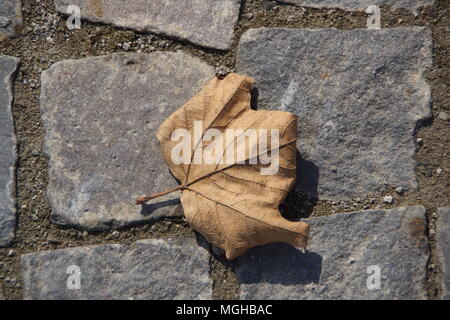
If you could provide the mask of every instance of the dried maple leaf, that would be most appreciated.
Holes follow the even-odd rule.
[[[296,177],[296,147],[297,131],[296,116],[288,112],[276,111],[255,111],[250,108],[251,91],[253,79],[232,72],[223,79],[214,78],[193,98],[166,119],[157,132],[157,137],[161,144],[164,158],[173,175],[182,183],[178,187],[158,194],[138,199],[138,204],[177,190],[182,190],[181,201],[187,221],[191,227],[203,235],[208,241],[225,250],[227,259],[232,260],[245,252],[249,248],[274,242],[285,242],[298,247],[305,248],[307,241],[309,226],[302,222],[290,222],[282,217],[278,208],[294,184]],[[216,141],[218,147],[221,142],[224,149],[211,153],[216,161],[211,164],[194,162],[197,152],[204,151],[211,145],[213,138],[205,139],[209,129],[215,129],[223,133],[231,129],[248,133],[250,129],[263,133],[276,129],[280,134],[277,142],[271,137],[267,138],[266,146],[260,141],[253,140],[240,133],[230,139]],[[173,150],[180,143],[172,139],[177,129],[185,129],[194,139],[188,147],[189,153],[184,155],[190,161],[182,163],[173,160]],[[259,158],[276,154],[277,149],[279,155],[278,171],[273,175],[262,174],[261,170],[270,166],[267,161],[263,163]],[[244,161],[237,161],[238,145],[245,148]],[[203,123],[200,135],[195,132],[195,123]],[[229,151],[233,155],[226,161]]]

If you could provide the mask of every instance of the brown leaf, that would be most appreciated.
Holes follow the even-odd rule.
[[[285,242],[295,246],[305,248],[310,227],[306,223],[286,221],[281,215],[278,207],[288,194],[296,179],[296,146],[297,132],[296,115],[287,112],[277,111],[255,111],[250,108],[251,91],[253,79],[232,72],[225,79],[214,78],[193,98],[166,119],[157,132],[165,161],[173,174],[182,184],[176,188],[153,196],[140,198],[137,202],[142,203],[160,195],[177,190],[182,190],[181,200],[188,223],[212,243],[225,250],[227,258],[231,260],[239,256],[252,247],[274,242]],[[187,163],[176,164],[172,157],[173,148],[180,144],[179,140],[172,141],[172,135],[176,129],[186,129],[193,139],[187,155]],[[270,168],[270,163],[262,164],[261,156],[273,156],[277,148],[276,141],[271,139],[270,133],[272,129],[279,129],[279,168],[277,173],[272,175],[263,175],[260,170]],[[265,133],[261,129],[267,130],[267,147],[262,143],[262,139],[243,138],[250,129]],[[214,150],[213,145],[217,150],[211,154],[216,160],[208,165],[202,157],[196,158],[195,154],[201,151]],[[217,138],[208,140],[206,133],[208,129],[218,129],[225,137],[221,140]],[[233,139],[227,139],[225,133],[227,129],[242,129],[244,134],[237,134]],[[245,146],[244,163],[237,161],[238,142]],[[202,125],[201,135],[195,136],[195,121],[201,121]],[[235,156],[227,159],[228,153],[233,151]],[[194,159],[202,159],[203,163],[194,163]]]

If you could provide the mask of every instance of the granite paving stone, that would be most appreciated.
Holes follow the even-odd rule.
[[[130,0],[126,1],[120,0],[54,0],[56,10],[66,14],[68,5],[77,5],[80,9],[82,18],[95,22],[99,22],[132,29],[166,35],[188,41],[201,46],[225,50],[230,48],[234,37],[234,28],[239,15],[240,5],[240,0],[192,0],[188,1],[182,0]]]
[[[365,11],[366,8],[372,5],[383,6],[388,6],[392,12],[398,9],[405,9],[417,14],[418,8],[430,6],[434,4],[434,0],[277,0],[278,2],[283,3],[287,3],[302,6],[317,8],[338,8],[343,10],[352,11]]]
[[[23,22],[22,18],[21,1],[19,0],[1,0],[0,11],[0,42],[12,36],[17,36],[22,32]]]
[[[438,216],[436,232],[437,248],[438,255],[441,266],[441,272],[442,299],[450,300],[450,206],[445,208],[440,208],[438,211]]]
[[[248,30],[241,38],[238,52],[237,71],[255,78],[259,102],[258,108],[290,111],[298,115],[298,125],[299,175],[297,189],[324,200],[341,200],[372,194],[386,186],[414,190],[417,186],[415,171],[416,162],[414,158],[416,147],[414,133],[420,123],[431,116],[431,98],[430,87],[423,75],[432,64],[432,40],[430,31],[422,27],[404,27],[376,30],[358,29],[354,30],[261,28]]]
[[[169,53],[156,52],[149,54],[122,53],[77,60],[67,60],[56,63],[42,73],[41,108],[46,133],[44,150],[49,159],[49,182],[47,194],[52,209],[51,220],[56,223],[88,230],[98,230],[118,227],[157,219],[163,217],[181,215],[179,193],[173,193],[140,206],[135,205],[136,197],[160,192],[177,185],[164,162],[155,133],[162,121],[187,101],[214,75],[214,69],[198,59],[181,52]]]
[[[236,271],[240,286],[240,299],[427,299],[427,292],[425,288],[427,263],[429,256],[429,249],[426,234],[426,225],[425,208],[421,206],[412,206],[385,210],[371,210],[304,219],[310,226],[310,239],[305,252],[285,244],[279,243],[253,248],[236,261]]]
[[[210,256],[207,250],[198,245],[193,238],[174,238],[172,239],[158,239],[142,240],[130,245],[109,244],[31,253],[22,256],[22,267],[24,287],[24,299],[33,300],[78,300],[131,299],[141,300],[158,299],[162,300],[171,299],[212,299],[212,281],[209,275],[209,262]]]
[[[0,55],[0,247],[9,245],[13,239],[16,220],[15,177],[15,172],[17,157],[16,139],[12,114],[13,88],[12,78],[19,64],[19,59],[10,56]]]

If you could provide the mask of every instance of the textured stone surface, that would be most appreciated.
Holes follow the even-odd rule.
[[[24,299],[212,299],[212,281],[209,276],[209,253],[197,244],[193,238],[177,238],[170,240],[153,239],[139,241],[130,246],[112,244],[33,253],[22,256],[22,265],[24,285]],[[67,272],[67,268],[73,265],[79,266],[80,284],[80,289],[68,289],[67,282],[71,285],[73,279]]]
[[[414,131],[420,121],[430,116],[431,95],[429,86],[423,77],[423,73],[432,64],[431,33],[424,28],[393,28],[377,30],[352,30],[348,31],[332,29],[305,30],[270,28],[248,30],[242,37],[239,47],[237,69],[255,78],[259,94],[259,109],[271,108],[289,111],[298,115],[299,132],[298,147],[300,152],[298,188],[322,199],[344,199],[375,192],[386,184],[413,190],[417,185],[414,169],[416,163],[414,159],[415,148]]]
[[[179,196],[175,193],[156,199],[142,207],[135,205],[135,199],[140,196],[159,192],[177,185],[163,161],[155,132],[164,119],[194,95],[214,74],[214,69],[197,59],[183,53],[165,53],[158,52],[150,54],[120,54],[77,60],[67,60],[55,64],[42,74],[41,108],[46,134],[44,149],[49,158],[49,184],[47,193],[52,209],[51,220],[56,223],[70,225],[86,229],[102,229],[155,219],[161,216],[174,214],[179,203]]]
[[[445,208],[440,208],[438,211],[438,215],[436,235],[437,243],[438,254],[441,266],[442,272],[441,278],[442,280],[442,298],[446,300],[450,300],[450,206]]]
[[[13,99],[12,84],[12,77],[18,65],[19,61],[17,58],[0,55],[0,246],[6,246],[12,241],[14,236],[16,207],[15,198],[15,166],[17,158],[16,143],[16,139],[14,131],[14,125],[11,110],[11,104]]]
[[[0,41],[1,41],[11,36],[17,36],[21,31],[22,25],[21,0],[1,0],[0,11]]]
[[[282,3],[287,3],[310,7],[319,8],[337,8],[349,11],[363,11],[371,5],[376,5],[380,6],[384,5],[389,6],[392,11],[399,9],[406,9],[412,12],[416,13],[418,8],[433,5],[435,0],[276,0]]]
[[[220,49],[229,49],[232,43],[235,25],[239,16],[240,0],[192,0],[188,1],[182,0],[130,0],[126,1],[120,0],[55,0],[56,10],[65,13],[68,5],[76,5],[80,7],[82,17],[91,21],[111,24],[121,27],[131,28],[141,31],[147,31],[187,40],[198,45]]]
[[[236,262],[236,270],[240,285],[240,297],[244,299],[426,299],[426,291],[424,287],[426,276],[426,265],[429,255],[427,239],[425,235],[426,224],[425,209],[420,206],[382,210],[378,210],[338,214],[330,216],[305,219],[311,226],[310,239],[305,254],[299,250],[284,244],[273,244],[252,249]],[[380,266],[380,289],[367,289],[367,278],[374,273],[368,274],[367,267],[374,265]]]

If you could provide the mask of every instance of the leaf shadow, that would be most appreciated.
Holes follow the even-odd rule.
[[[212,245],[200,234],[195,232],[196,241],[198,246],[208,251],[223,268],[234,270],[238,280],[242,284],[268,283],[286,285],[300,285],[315,284],[319,283],[322,270],[322,256],[317,253],[308,251],[303,252],[300,250],[285,243],[273,243],[249,249],[244,255],[232,261],[226,259],[223,250]]]
[[[300,285],[315,284],[319,283],[322,270],[322,256],[314,252],[305,251],[304,253],[298,249],[284,243],[273,243],[267,245],[256,247],[249,250],[241,257],[236,260],[235,266],[236,274],[241,284],[247,284],[266,283],[288,285]]]
[[[255,87],[254,87],[250,90],[251,98],[250,103],[250,107],[251,109],[256,111],[258,108],[258,104],[259,92],[257,88]]]
[[[297,149],[296,166],[297,166],[296,173],[296,181],[294,186],[287,196],[285,200],[280,204],[279,209],[284,218],[291,221],[297,221],[303,218],[309,217],[318,203],[318,193],[319,171],[318,167],[314,163],[303,158]]]
[[[169,199],[167,200],[161,201],[153,203],[145,203],[141,204],[141,215],[146,216],[150,215],[158,209],[166,207],[170,207],[175,206],[180,204],[180,200],[178,199]]]

